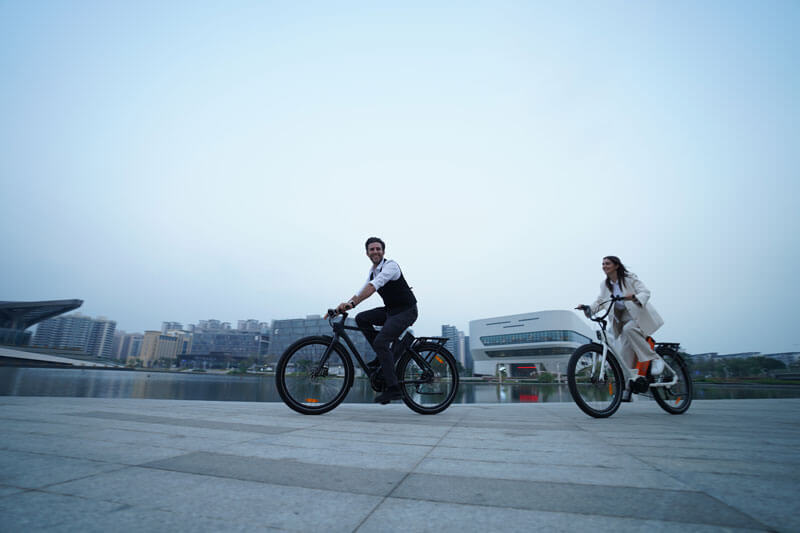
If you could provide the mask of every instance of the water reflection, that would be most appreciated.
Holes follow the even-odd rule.
[[[234,376],[214,374],[194,374],[109,370],[30,368],[0,367],[0,395],[162,399],[269,402],[281,402],[275,388],[273,376]],[[523,403],[572,402],[567,385],[549,384],[470,383],[462,382],[455,403]],[[696,384],[694,398],[699,399],[787,398],[800,397],[800,387],[784,386],[751,386],[745,387]],[[349,403],[371,403],[375,395],[367,381],[357,379],[345,401]]]

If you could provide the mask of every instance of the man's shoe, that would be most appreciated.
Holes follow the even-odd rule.
[[[661,374],[664,370],[665,366],[664,362],[661,358],[657,358],[652,360],[650,366],[650,376],[657,376]]]
[[[380,365],[380,363],[377,357],[374,359],[366,363],[367,367],[371,369],[377,369]]]
[[[376,397],[374,401],[375,403],[379,403],[384,405],[389,403],[394,400],[402,399],[402,394],[398,386],[387,390]]]

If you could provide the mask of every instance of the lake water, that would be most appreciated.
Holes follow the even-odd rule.
[[[138,371],[0,367],[0,395],[159,399],[269,402],[281,402],[274,383],[274,376],[171,373]],[[567,385],[547,384],[498,384],[461,382],[455,403],[572,402]],[[740,386],[696,384],[694,399],[787,398],[800,397],[800,386]],[[375,394],[365,380],[357,380],[345,401],[352,403],[372,403]]]

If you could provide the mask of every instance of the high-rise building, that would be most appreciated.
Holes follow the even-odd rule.
[[[141,352],[139,358],[145,367],[151,367],[158,363],[171,364],[176,361],[179,346],[178,337],[173,335],[162,334],[161,331],[145,331],[142,342]]]
[[[161,329],[162,333],[166,333],[167,331],[174,330],[174,331],[183,330],[183,324],[178,322],[162,322],[162,326]]]
[[[194,334],[188,332],[183,330],[168,330],[162,334],[164,334],[178,338],[177,352],[178,356],[183,355],[190,354],[193,346]]]
[[[474,371],[474,361],[471,353],[470,346],[470,339],[469,335],[465,335],[464,340],[464,346],[465,368],[471,375]]]
[[[123,343],[126,336],[126,332],[122,330],[115,330],[114,337],[112,345],[112,357],[115,359],[120,359]]]
[[[118,352],[116,352],[115,358],[125,361],[130,357],[135,358],[139,357],[141,348],[141,344],[143,337],[141,333],[125,334],[124,331],[119,344]]]
[[[464,332],[460,331],[454,326],[446,325],[442,325],[442,337],[449,338],[445,345],[445,346],[455,358],[465,368],[467,368],[466,363],[464,344]]]
[[[188,329],[191,333],[191,344],[189,353],[193,355],[228,355],[235,359],[242,359],[250,357],[258,357],[267,353],[267,349],[270,341],[269,334],[261,332],[261,323],[255,320],[247,320],[239,321],[240,329],[235,330],[231,329],[230,323],[217,320],[211,319],[207,320],[201,320],[197,326],[190,325]],[[242,325],[247,329],[241,329]]]
[[[249,319],[245,320],[238,320],[237,331],[244,331],[248,332],[257,333],[261,332],[268,328],[268,324],[259,321],[254,319]]]
[[[79,313],[70,314],[43,321],[38,326],[32,342],[32,346],[81,351],[88,354],[88,347],[92,326],[92,319]]]
[[[88,353],[96,357],[111,358],[113,354],[112,350],[116,325],[116,321],[111,321],[103,317],[93,321],[89,340]]]
[[[71,315],[61,316],[43,321],[38,326],[32,342],[33,346],[68,350],[72,350],[97,357],[111,358],[116,322],[103,318],[94,319],[77,313]]]

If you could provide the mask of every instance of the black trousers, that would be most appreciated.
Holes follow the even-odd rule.
[[[390,343],[397,341],[402,333],[415,322],[418,316],[418,310],[416,305],[408,309],[395,314],[389,314],[384,306],[359,313],[355,318],[357,325],[374,349],[381,365],[386,385],[393,388],[399,387],[395,373],[393,356],[390,350]],[[374,326],[382,326],[380,331],[375,331]]]

